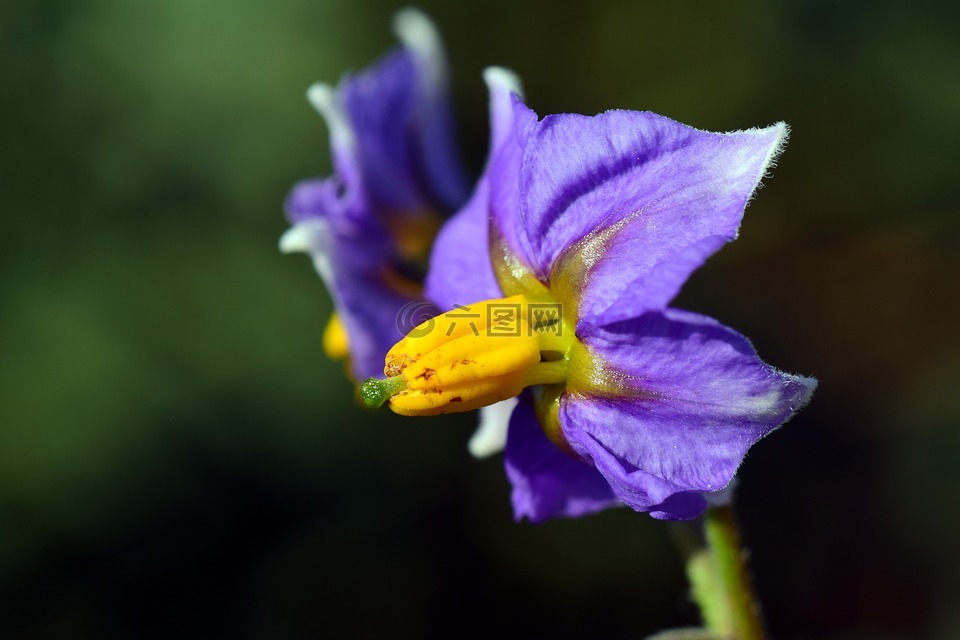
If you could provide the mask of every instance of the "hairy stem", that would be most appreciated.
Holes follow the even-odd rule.
[[[739,530],[731,506],[709,508],[704,518],[704,533],[707,547],[693,554],[688,558],[687,573],[691,584],[693,596],[700,608],[704,623],[708,629],[719,636],[740,640],[764,640],[765,636],[741,544]]]

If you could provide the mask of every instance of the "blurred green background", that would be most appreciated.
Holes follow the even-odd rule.
[[[319,343],[330,301],[305,257],[279,255],[283,197],[294,180],[330,172],[325,126],[303,99],[308,84],[363,67],[394,43],[389,20],[400,3],[365,0],[279,0],[245,3],[222,0],[8,0],[0,5],[2,152],[0,236],[0,636],[14,638],[641,637],[662,627],[696,623],[669,525],[623,510],[537,526],[512,523],[500,460],[475,461],[464,450],[473,417],[412,421],[357,409],[339,366],[324,359]],[[777,170],[748,210],[742,236],[693,277],[677,304],[714,316],[751,336],[762,356],[785,370],[817,375],[822,383],[809,409],[753,449],[742,470],[739,508],[769,626],[775,638],[960,638],[960,252],[960,80],[960,25],[956,5],[939,2],[509,2],[432,2],[419,5],[435,19],[448,44],[463,149],[474,172],[483,164],[488,123],[482,67],[498,63],[520,72],[530,105],[540,113],[651,109],[704,129],[728,130],[788,121],[793,136]]]

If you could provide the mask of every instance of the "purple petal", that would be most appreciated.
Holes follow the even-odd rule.
[[[329,130],[331,152],[335,173],[330,179],[332,194],[329,199],[341,203],[337,206],[348,211],[357,210],[367,211],[368,206],[364,193],[359,152],[355,135],[351,124],[344,110],[337,90],[324,83],[318,82],[308,88],[307,98],[310,103],[323,117]]]
[[[366,207],[361,193],[345,190],[338,175],[325,178],[318,178],[302,180],[294,185],[284,203],[284,209],[288,220],[293,224],[316,218],[328,219],[335,227],[344,228],[370,226],[373,221]]]
[[[420,321],[437,313],[435,307],[399,289],[384,277],[383,258],[390,250],[388,237],[371,232],[358,232],[352,227],[336,226],[328,218],[314,217],[296,223],[281,239],[281,249],[285,252],[303,251],[310,254],[317,270],[326,284],[349,339],[351,373],[355,380],[382,375],[385,355],[390,348]]]
[[[334,285],[330,291],[337,291],[334,300],[349,339],[351,373],[354,380],[360,381],[369,377],[383,377],[385,355],[391,347],[419,322],[438,313],[435,307],[416,298],[394,290],[387,286],[377,272],[361,272],[354,270],[335,270]],[[417,322],[405,321],[409,316],[418,318]]]
[[[305,180],[294,186],[285,203],[286,215],[293,225],[281,239],[281,249],[286,252],[301,251],[309,254],[329,291],[349,340],[351,373],[356,380],[382,375],[385,354],[415,323],[397,323],[403,309],[411,309],[417,302],[412,295],[398,290],[384,277],[394,253],[392,242],[386,230],[365,206],[362,194],[350,195],[342,190],[337,176],[325,179]],[[420,301],[421,307],[433,307]]]
[[[398,27],[408,27],[400,34],[409,40],[406,47],[387,54],[377,63],[358,74],[346,77],[338,87],[338,96],[355,138],[357,162],[369,200],[375,209],[398,214],[435,209],[448,213],[460,205],[468,194],[467,181],[456,151],[455,130],[446,87],[445,70],[438,37],[427,19],[421,14],[408,12],[406,17],[419,16],[419,21],[398,19]],[[433,56],[442,58],[435,62]]]
[[[519,404],[512,414],[508,432],[505,456],[506,473],[512,485],[511,499],[516,520],[527,518],[534,523],[557,517],[576,517],[589,514],[620,504],[609,485],[593,466],[576,460],[564,453],[547,438],[540,427],[528,396],[522,396]]]
[[[442,309],[449,310],[457,304],[468,304],[474,301],[500,297],[502,293],[496,281],[491,264],[489,249],[489,182],[486,170],[467,204],[444,225],[435,241],[431,256],[431,266],[426,279],[425,295]],[[519,91],[519,82],[514,75],[504,69],[490,68],[484,74],[490,93],[491,129],[491,156],[513,136],[513,95]]]
[[[685,519],[690,513],[668,503],[671,495],[687,492],[714,492],[729,484],[747,451],[755,442],[785,422],[809,400],[816,383],[811,379],[782,373],[761,361],[745,337],[709,318],[673,309],[669,309],[597,328],[587,328],[580,337],[597,359],[625,376],[625,383],[634,390],[634,397],[607,397],[584,392],[565,395],[560,414],[565,436],[578,453],[593,461],[625,503],[641,511],[662,511],[669,517]]]
[[[575,432],[567,435],[570,444],[586,459],[591,461],[610,487],[611,491],[630,508],[640,512],[647,512],[653,517],[664,520],[689,520],[697,517],[705,510],[707,503],[704,497],[698,493],[685,490],[677,485],[635,466],[611,450],[588,432]],[[616,419],[612,414],[605,419]]]
[[[461,163],[456,141],[456,130],[450,96],[446,56],[439,33],[426,15],[415,9],[407,8],[397,13],[394,22],[394,29],[414,61],[419,85],[416,100],[413,125],[420,134],[414,137],[414,149],[430,201],[438,205],[442,212],[451,212],[463,204],[469,193],[469,183]]]
[[[653,161],[653,166],[642,170],[645,176],[658,176],[656,189],[637,197],[637,216],[612,238],[603,256],[592,271],[581,302],[581,317],[602,316],[603,323],[634,317],[647,310],[661,308],[669,303],[692,272],[724,244],[735,239],[749,199],[785,144],[788,131],[783,123],[766,128],[726,134],[706,133],[666,120],[674,137],[663,160]]]
[[[604,320],[623,319],[666,306],[690,273],[718,248],[735,237],[747,201],[783,143],[787,129],[782,123],[767,129],[721,134],[700,131],[655,114],[644,112],[612,111],[593,117],[566,114],[547,117],[521,134],[522,166],[519,170],[519,193],[512,194],[518,203],[537,272],[544,279],[561,253],[588,233],[625,221],[615,237],[604,246],[604,254],[594,268],[580,306],[581,318],[608,312]],[[533,113],[518,105],[518,113]]]
[[[308,99],[327,121],[336,175],[326,179],[303,181],[294,187],[285,204],[287,216],[293,226],[281,240],[282,250],[309,252],[326,284],[348,337],[354,378],[382,375],[384,354],[430,309],[432,316],[437,309],[419,298],[419,263],[403,253],[398,238],[391,237],[390,229],[403,226],[400,217],[449,213],[464,201],[468,189],[455,149],[454,130],[447,87],[446,68],[440,39],[429,20],[420,12],[406,9],[398,14],[394,25],[405,47],[394,50],[360,73],[346,76],[335,89],[320,83],[308,89]]]
[[[485,181],[481,180],[467,204],[441,228],[432,248],[430,264],[425,283],[425,296],[443,310],[453,309],[455,305],[465,305],[484,299],[498,298],[502,295],[494,275],[490,260],[488,246],[488,195]]]
[[[523,104],[517,95],[512,97],[512,132],[504,136],[498,150],[491,155],[491,162],[487,172],[490,187],[490,225],[505,243],[506,247],[520,263],[534,272],[542,282],[547,282],[543,270],[539,268],[536,255],[523,218],[522,203],[521,167],[525,161],[524,148],[528,138],[537,126],[537,115]],[[503,123],[507,122],[509,116],[503,116]]]
[[[415,172],[414,159],[411,144],[410,128],[415,105],[416,73],[411,56],[400,49],[389,54],[378,63],[362,73],[344,78],[338,88],[339,96],[355,136],[360,174],[363,178],[365,188],[374,207],[393,211],[407,211],[421,209],[425,206],[422,190]]]

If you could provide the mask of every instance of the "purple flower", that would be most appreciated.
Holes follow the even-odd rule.
[[[384,380],[366,382],[362,391],[371,406],[386,400],[398,414],[427,415],[475,408],[519,394],[520,400],[510,418],[505,457],[515,516],[537,521],[559,516],[578,516],[621,503],[659,519],[691,519],[703,512],[709,498],[729,485],[750,446],[790,418],[811,397],[815,380],[783,373],[762,362],[746,338],[712,319],[668,306],[690,273],[737,234],[746,204],[785,143],[786,125],[723,134],[703,132],[650,112],[610,111],[594,117],[564,114],[540,118],[522,103],[506,73],[497,69],[486,72],[492,95],[494,153],[469,203],[441,230],[432,253],[426,295],[448,312],[418,327],[387,354]],[[475,311],[474,327],[466,327],[465,310]]]
[[[346,76],[335,89],[320,83],[309,88],[308,99],[328,122],[335,175],[326,178],[305,180],[295,185],[284,204],[291,227],[280,241],[283,252],[302,251],[310,253],[333,298],[335,313],[324,335],[324,346],[331,356],[349,358],[352,376],[358,380],[381,371],[385,352],[406,330],[436,311],[422,300],[422,281],[432,240],[445,217],[462,204],[470,190],[457,155],[447,85],[447,72],[440,39],[429,20],[420,13],[409,9],[397,14],[394,27],[404,47],[393,50],[360,74]]]

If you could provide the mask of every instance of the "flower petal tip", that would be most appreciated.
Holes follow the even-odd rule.
[[[819,385],[819,381],[815,377],[796,376],[798,382],[799,382],[804,386],[804,390],[799,399],[799,403],[795,410],[799,410],[808,404],[811,399],[814,392]]]
[[[439,91],[446,83],[446,68],[442,40],[437,29],[429,17],[418,9],[406,8],[396,13],[393,20],[393,28],[396,35],[403,45],[414,57],[422,73],[425,87],[431,92]]]
[[[334,102],[334,89],[329,84],[321,82],[316,82],[308,87],[306,94],[307,99],[315,110],[325,117],[329,111],[333,108]]]
[[[290,253],[301,252],[311,254],[316,269],[325,282],[330,283],[332,279],[332,266],[330,260],[330,249],[328,245],[329,231],[328,223],[322,219],[316,218],[297,223],[282,235],[279,242],[279,248],[282,253]]]
[[[300,252],[309,252],[311,247],[312,231],[304,224],[299,224],[288,229],[281,237],[279,241],[279,250],[286,254]]]
[[[342,147],[348,144],[352,138],[351,128],[346,114],[338,103],[335,89],[328,84],[319,81],[309,87],[306,94],[307,99],[311,105],[326,121],[334,146]]]
[[[491,66],[484,69],[483,76],[485,82],[491,92],[502,91],[512,93],[522,97],[523,94],[522,85],[519,76],[511,70],[503,67],[495,66]]]
[[[416,8],[409,7],[400,10],[393,17],[393,30],[404,45],[412,49],[423,48],[427,45],[436,45],[440,40],[439,35],[433,23],[427,15]]]
[[[767,178],[771,177],[771,170],[776,167],[778,161],[784,150],[789,139],[790,131],[789,125],[781,120],[763,131],[773,131],[775,135],[769,152],[764,162],[765,172],[763,177]]]

